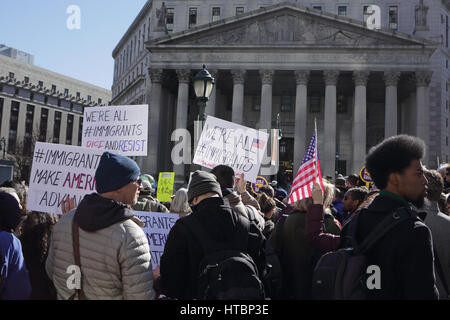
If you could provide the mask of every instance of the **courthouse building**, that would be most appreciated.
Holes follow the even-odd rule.
[[[31,156],[32,146],[36,141],[73,145],[81,145],[81,138],[84,107],[106,105],[111,101],[111,91],[41,68],[25,61],[33,61],[33,57],[28,54],[22,56],[26,56],[27,60],[17,58],[13,55],[0,54],[0,147],[6,147],[6,158],[14,160],[16,155],[25,156]],[[28,171],[24,166],[21,171],[24,175]],[[7,52],[15,52],[13,49]],[[0,155],[4,155],[2,150]]]
[[[278,113],[283,136],[280,142],[281,173],[298,169],[317,120],[319,154],[323,175],[359,173],[368,149],[387,137],[400,133],[420,136],[427,144],[425,163],[430,167],[437,167],[437,161],[448,161],[450,157],[449,137],[448,44],[450,1],[433,0],[391,1],[334,1],[328,0],[300,1],[239,0],[173,1],[148,1],[113,52],[115,64],[112,105],[149,103],[149,156],[138,160],[145,172],[153,173],[176,170],[179,182],[187,171],[171,163],[171,134],[174,129],[187,128],[192,134],[198,111],[191,79],[204,63],[217,81],[205,113],[230,121],[258,129],[275,128]],[[379,7],[380,28],[373,28],[372,18],[378,14],[369,4]]]

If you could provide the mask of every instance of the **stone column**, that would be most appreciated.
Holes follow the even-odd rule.
[[[10,121],[11,113],[11,100],[7,98],[3,97],[3,107],[2,120],[1,125],[0,138],[5,138],[6,142],[6,149],[8,144],[9,134]]]
[[[189,93],[190,70],[186,69],[180,69],[176,71],[179,83],[178,88],[178,93],[176,111],[176,122],[175,129],[187,129],[188,115]],[[174,164],[175,180],[178,186],[184,183],[185,177],[185,162],[178,165]],[[184,134],[183,139],[183,153],[188,152],[190,157],[190,153],[188,150],[188,146],[190,146],[190,143],[187,143],[188,136]],[[183,159],[188,158],[183,154]]]
[[[34,105],[34,110],[33,121],[32,132],[33,138],[38,137],[39,137],[40,133],[40,129],[41,111],[42,107],[38,105]]]
[[[383,73],[386,87],[385,94],[385,138],[397,135],[398,131],[397,120],[398,103],[397,96],[397,86],[401,73],[393,71],[387,71]]]
[[[55,113],[55,109],[51,108],[48,108],[47,130],[46,138],[46,142],[54,143],[53,142],[54,129]]]
[[[163,69],[148,69],[151,80],[151,85],[148,121],[148,153],[146,161],[143,161],[141,171],[156,177],[159,175],[158,168],[159,136],[161,104],[162,88]]]
[[[429,142],[429,94],[428,90],[432,75],[432,71],[419,71],[415,73],[416,81],[416,97],[416,136],[422,139],[428,148]]]
[[[307,88],[310,72],[305,70],[295,70],[296,84],[296,95],[295,118],[294,161],[294,175],[296,174],[300,166],[304,156],[306,149],[306,139],[307,117]]]
[[[323,166],[321,161],[321,167],[324,176],[330,175],[333,179],[335,176],[335,167],[336,145],[336,87],[339,75],[339,71],[333,70],[324,71],[325,87],[325,97],[324,132],[324,149]]]
[[[262,82],[261,99],[260,115],[259,128],[264,129],[270,130],[272,126],[272,92],[273,82],[274,70],[260,70],[261,84]]]
[[[205,109],[206,116],[210,115],[211,116],[215,117],[216,111],[216,100],[217,84],[219,75],[219,71],[216,69],[211,69],[213,70],[209,70],[209,71],[211,75],[215,80],[215,84],[214,85]]]
[[[232,122],[238,124],[243,124],[244,99],[244,86],[246,71],[244,70],[231,70],[233,81],[233,90],[232,113]]]
[[[367,107],[366,88],[369,75],[369,71],[357,71],[352,75],[355,82],[355,97],[354,102],[353,125],[353,132],[352,139],[353,145],[352,167],[352,173],[359,173],[365,162],[366,150],[366,135],[367,125],[366,121],[367,113]]]
[[[19,141],[23,142],[25,133],[26,118],[27,108],[27,104],[22,102],[19,106],[18,123],[17,128],[16,143]]]
[[[60,134],[59,143],[62,144],[66,144],[67,123],[67,112],[62,111],[61,113],[61,117]]]

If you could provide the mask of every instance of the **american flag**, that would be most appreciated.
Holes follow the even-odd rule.
[[[323,187],[320,166],[317,149],[317,130],[316,128],[314,134],[306,151],[304,158],[300,167],[294,179],[293,183],[291,187],[291,192],[289,198],[289,204],[290,204],[305,198],[311,197],[311,191],[316,178],[317,177],[319,178],[320,184],[323,191]]]
[[[253,141],[252,146],[257,148],[259,149],[263,149],[264,147],[264,141],[260,140],[261,139],[254,138]]]

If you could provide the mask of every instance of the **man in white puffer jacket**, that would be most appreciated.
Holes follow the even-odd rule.
[[[135,215],[130,206],[136,203],[140,188],[140,169],[134,161],[126,157],[105,152],[102,156],[95,175],[97,192],[84,197],[77,208],[62,216],[53,229],[48,257],[46,263],[46,272],[56,287],[58,299],[67,300],[76,292],[73,286],[75,275],[69,267],[75,264],[72,236],[72,223],[74,219],[79,224],[79,245],[81,268],[81,285],[84,295],[87,299],[107,299],[111,300],[132,299],[146,300],[154,298],[152,265],[148,241],[141,227],[142,223]]]

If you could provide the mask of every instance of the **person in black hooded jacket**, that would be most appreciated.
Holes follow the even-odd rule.
[[[430,230],[412,208],[411,203],[423,197],[427,189],[427,183],[421,161],[424,154],[424,142],[418,138],[405,135],[399,135],[387,139],[371,149],[366,159],[366,166],[376,186],[381,190],[379,194],[368,207],[352,217],[342,230],[340,247],[347,247],[349,243],[344,240],[348,238],[351,227],[357,220],[356,233],[356,242],[361,243],[379,223],[391,214],[394,219],[399,217],[394,212],[405,209],[409,215],[408,220],[399,223],[375,244],[367,253],[369,266],[377,266],[379,271],[380,285],[368,288],[368,299],[383,300],[411,300],[438,299],[438,294],[435,277],[432,238]]]
[[[178,220],[172,228],[168,236],[163,253],[160,260],[160,269],[159,290],[167,297],[186,300],[199,299],[197,289],[200,263],[204,255],[201,245],[198,240],[187,227],[193,219],[197,219],[210,238],[215,241],[231,248],[234,239],[238,228],[242,227],[242,223],[237,213],[224,203],[220,186],[214,175],[203,171],[195,171],[192,176],[188,189],[188,198],[193,210],[192,214]],[[265,271],[265,258],[264,249],[265,239],[260,230],[255,224],[251,222],[248,237],[247,251],[257,266],[259,275],[263,275]]]

